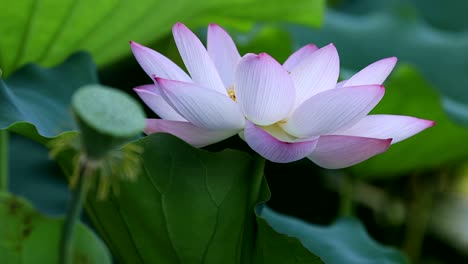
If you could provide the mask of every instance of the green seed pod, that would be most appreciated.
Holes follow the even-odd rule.
[[[95,160],[102,159],[110,151],[119,147],[126,142],[137,136],[145,128],[145,118],[144,111],[136,101],[124,92],[97,84],[83,86],[73,95],[72,102],[72,108],[75,115],[81,131],[81,138],[82,144],[88,159]]]

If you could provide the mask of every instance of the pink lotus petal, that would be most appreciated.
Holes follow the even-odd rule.
[[[238,51],[236,46],[232,39],[229,35],[224,29],[219,26],[215,24],[210,24],[208,28],[207,45],[208,53],[213,61],[224,84],[224,87],[227,89],[233,85],[234,81],[234,75],[237,65],[241,58]]]
[[[295,98],[295,93],[293,83],[287,71],[275,60],[266,53],[262,53],[258,55],[252,54],[248,54],[243,57],[239,63],[235,76],[235,89],[237,100],[246,117],[257,125],[267,126],[277,122],[287,117],[292,108]]]
[[[157,52],[151,49],[139,44],[135,42],[130,42],[131,49],[136,59],[140,65],[150,78],[154,75],[162,78],[182,81],[187,82],[192,82],[190,77],[178,66],[170,60],[164,56]]]
[[[353,126],[345,130],[332,134],[337,135],[345,135],[375,138],[383,139],[392,138],[392,144],[399,142],[420,132],[434,125],[435,121],[426,120],[408,116],[390,115],[368,115],[363,118]]]
[[[392,57],[380,60],[369,65],[357,73],[344,83],[343,87],[369,85],[382,84],[391,72],[395,66],[397,62],[397,57]]]
[[[188,122],[174,121],[170,120],[156,119],[147,119],[146,127],[144,131],[146,134],[150,134],[160,132],[172,134],[176,136],[190,144],[196,147],[202,147],[221,141],[234,135],[240,131],[236,130],[210,130],[203,128],[198,127]]]
[[[244,117],[238,105],[228,97],[215,91],[204,88],[192,83],[187,83],[164,79],[156,78],[156,82],[160,86],[165,99],[178,113],[196,126],[213,130],[229,130],[242,129],[244,125]]]
[[[370,158],[371,157],[386,151],[391,143],[391,139],[380,139],[349,136],[340,136],[330,135],[328,136],[320,136],[316,147],[312,154],[308,155],[308,158],[321,167],[331,169],[338,169],[348,167],[354,165]]]
[[[377,85],[369,86],[358,86],[339,89],[332,89],[318,94],[306,101],[295,110],[287,121],[281,124],[282,128],[288,133],[299,138],[328,134],[332,134],[336,131],[345,129],[353,125],[370,112],[381,99],[384,94],[384,90],[383,86]]]
[[[245,140],[252,149],[268,160],[275,162],[282,163],[292,162],[303,158],[310,154],[314,150],[317,143],[317,138],[309,141],[290,143],[292,142],[284,142],[277,139],[267,132],[248,121],[246,122],[244,133]]]
[[[338,79],[340,67],[338,54],[334,45],[330,44],[314,52],[309,56],[301,61],[302,62],[291,71],[291,78],[293,79],[296,90],[296,100],[295,105],[298,106],[314,95],[327,90],[334,88]]]
[[[145,85],[139,86],[134,88],[134,90],[149,108],[154,112],[160,117],[164,119],[178,121],[188,121],[174,110],[166,101],[161,94],[161,91],[153,84],[149,85]]]
[[[346,82],[348,80],[345,80],[338,82],[335,87],[335,89],[340,88],[342,88]]]
[[[227,94],[226,90],[213,62],[204,46],[194,33],[187,28],[183,23],[176,23],[173,28],[173,33],[174,39],[184,63],[194,82],[203,87],[206,87],[222,94]]]
[[[312,53],[319,49],[318,48],[318,47],[312,44],[307,44],[293,53],[293,54],[289,56],[287,60],[283,63],[283,67],[288,71],[290,72],[305,59],[309,57]]]

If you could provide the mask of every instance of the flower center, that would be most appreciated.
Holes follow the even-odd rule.
[[[236,98],[235,91],[233,86],[231,86],[227,91],[228,95],[232,100],[236,102]]]

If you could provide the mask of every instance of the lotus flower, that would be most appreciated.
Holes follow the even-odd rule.
[[[231,37],[219,26],[212,24],[208,27],[207,49],[185,25],[178,23],[172,28],[175,42],[190,76],[168,58],[153,50],[131,41],[131,48],[137,60],[145,72],[154,80],[154,84],[136,87],[135,90],[141,98],[161,119],[147,119],[146,133],[164,132],[173,134],[198,148],[218,142],[239,133],[251,148],[268,160],[281,163],[294,161],[307,157],[320,166],[327,168],[341,168],[353,165],[385,151],[390,145],[405,139],[431,126],[435,122],[407,116],[387,115],[367,115],[382,98],[386,89],[381,85],[398,61],[394,57],[383,59],[368,66],[350,78],[337,84],[339,72],[339,58],[333,43],[320,49],[313,45],[307,45],[292,54],[282,65],[266,53],[240,55]]]

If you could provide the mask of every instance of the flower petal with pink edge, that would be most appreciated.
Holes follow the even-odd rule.
[[[382,139],[348,136],[325,135],[327,136],[320,136],[316,147],[312,154],[308,155],[308,158],[321,167],[329,169],[338,169],[348,167],[369,159],[369,158],[386,151],[390,145],[392,139]]]
[[[408,116],[390,115],[368,115],[363,118],[353,126],[345,130],[332,134],[337,135],[345,135],[365,137],[384,139],[392,138],[392,144],[399,142],[416,134],[434,125],[435,121],[426,120]]]
[[[147,119],[146,127],[144,131],[146,134],[150,134],[158,132],[168,133],[176,136],[190,144],[196,147],[202,147],[221,141],[234,135],[240,131],[238,130],[210,130],[203,128],[198,127],[188,122],[174,121],[170,120],[156,119]]]
[[[176,23],[173,27],[173,33],[174,39],[182,59],[194,82],[202,86],[218,92],[222,94],[227,94],[226,90],[213,62],[204,46],[195,34],[182,23]]]
[[[291,72],[291,78],[293,79],[296,91],[296,100],[295,105],[298,106],[309,98],[318,93],[334,88],[337,82],[340,68],[339,61],[339,57],[336,49],[333,44],[330,44],[314,52],[309,56],[301,61]]]
[[[224,84],[224,88],[228,88],[232,86],[234,82],[234,76],[237,65],[241,58],[241,57],[234,42],[227,32],[222,28],[215,24],[210,24],[208,27],[207,43],[207,47],[208,53],[213,61]]]
[[[307,44],[290,55],[287,60],[283,63],[283,67],[288,71],[291,72],[294,68],[296,66],[305,59],[318,49],[318,47],[312,44]]]
[[[246,117],[251,121],[258,125],[265,126],[275,123],[287,117],[293,106],[295,98],[295,93],[293,83],[287,71],[275,60],[266,53],[262,53],[258,55],[252,54],[248,54],[243,57],[239,63],[235,76],[235,90],[237,101]]]
[[[290,143],[292,142],[284,142],[277,139],[267,132],[248,121],[246,121],[246,125],[244,131],[244,138],[248,145],[255,151],[268,160],[280,163],[285,163],[299,160],[309,155],[315,149],[317,142],[317,138],[309,141]]]
[[[156,78],[157,84],[161,87],[162,93],[167,102],[183,117],[198,127],[214,130],[229,130],[242,129],[244,125],[244,117],[238,105],[228,97],[215,91],[204,88],[192,83],[188,83],[158,78]]]
[[[397,62],[397,57],[389,57],[391,58],[386,58],[373,63],[369,65],[354,75],[348,80],[344,83],[343,87],[369,85],[382,84],[391,72],[395,66]]]
[[[281,127],[288,133],[298,138],[328,134],[332,134],[336,131],[345,129],[355,124],[372,110],[383,97],[385,90],[381,85],[371,85],[369,86],[361,86],[349,87],[341,89],[332,89],[318,94],[306,101],[296,109],[285,123],[280,123]]]
[[[142,68],[147,74],[151,79],[155,74],[155,76],[167,79],[177,80],[187,82],[192,82],[190,77],[178,66],[170,60],[161,54],[151,49],[132,41],[131,40],[130,45],[133,53],[136,59]]]
[[[178,121],[188,121],[174,110],[166,101],[162,95],[160,89],[156,88],[154,84],[149,85],[145,85],[139,86],[134,88],[134,90],[148,107],[160,117],[164,119]]]

